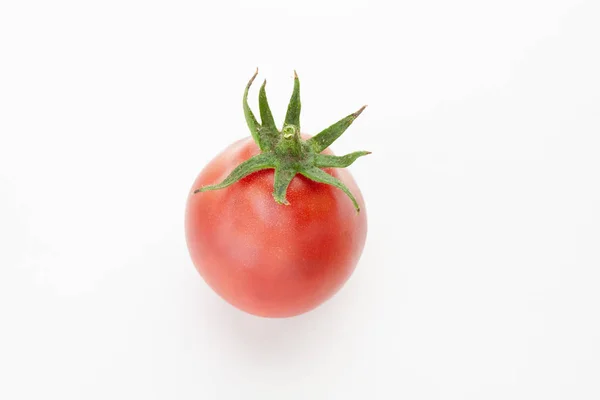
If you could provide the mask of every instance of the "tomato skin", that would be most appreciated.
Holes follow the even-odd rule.
[[[238,308],[252,314],[265,317],[288,317],[306,312],[318,306],[336,293],[351,275],[360,257],[366,240],[367,226],[366,210],[362,194],[349,172],[343,169],[324,169],[342,181],[357,198],[361,211],[357,213],[351,201],[340,189],[313,181],[296,174],[288,189],[287,198],[291,205],[277,204],[272,196],[274,175],[273,170],[265,170],[254,173],[224,189],[193,194],[194,189],[222,181],[238,164],[261,152],[251,137],[232,144],[210,162],[195,180],[187,202],[185,224],[187,245],[195,267],[212,289],[228,302]]]

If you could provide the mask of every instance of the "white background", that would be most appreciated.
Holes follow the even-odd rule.
[[[212,1],[8,1],[0,4],[0,399],[7,399],[535,399],[600,399],[600,3],[596,1],[339,1]],[[366,249],[354,275],[338,295],[317,310],[293,319],[269,320],[246,315],[223,302],[202,281],[189,260],[182,231],[185,199],[196,173],[222,148],[248,133],[241,109],[242,89],[257,65],[265,79],[276,118],[281,121],[292,87],[293,68],[302,81],[303,129],[313,134],[366,103],[370,106],[333,148],[339,153],[363,149],[374,152],[351,167],[367,201],[370,229]]]

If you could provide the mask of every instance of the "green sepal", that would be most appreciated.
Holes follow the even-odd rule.
[[[269,148],[273,148],[275,144],[279,137],[279,132],[277,128],[270,108],[268,102],[266,92],[266,80],[265,80],[259,91],[259,108],[261,119],[262,126],[259,130],[264,138],[269,140]]]
[[[358,158],[372,153],[368,151],[358,151],[342,156],[319,154],[315,155],[315,166],[321,168],[344,168],[349,166]]]
[[[243,106],[245,118],[249,129],[254,140],[257,144],[261,150],[265,150],[266,146],[261,139],[259,133],[259,128],[260,126],[248,104],[248,96],[249,90],[252,84],[258,73],[258,68],[247,84],[244,92],[243,99]]]
[[[300,114],[301,110],[300,93],[300,88],[299,79],[295,70],[294,72],[294,86],[292,95],[289,102],[287,111],[285,119],[284,127],[287,125],[294,125],[300,132]]]
[[[276,161],[274,157],[271,153],[262,153],[251,158],[245,161],[236,167],[221,183],[207,186],[195,190],[194,193],[204,192],[206,191],[222,189],[227,187],[247,176],[255,172],[262,170],[275,168]]]
[[[274,187],[273,196],[276,202],[280,204],[289,205],[289,203],[286,197],[287,188],[296,174],[296,170],[292,169],[288,169],[276,168],[274,176]]]
[[[355,112],[342,119],[330,126],[306,141],[315,153],[320,153],[332,144],[337,139],[341,136],[352,123],[362,112],[366,107],[366,105]]]

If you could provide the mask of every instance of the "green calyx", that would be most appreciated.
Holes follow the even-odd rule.
[[[240,164],[220,183],[203,187],[194,191],[196,193],[224,188],[255,172],[266,169],[275,169],[273,197],[277,203],[289,205],[286,196],[287,188],[296,174],[300,174],[314,181],[331,185],[342,190],[352,201],[357,211],[361,210],[355,197],[341,181],[322,170],[322,168],[346,168],[360,157],[371,153],[367,151],[360,151],[341,156],[320,154],[345,132],[345,131],[362,112],[366,106],[340,120],[308,140],[302,140],[300,132],[300,112],[301,108],[299,79],[294,71],[294,88],[288,107],[283,127],[280,132],[276,126],[266,96],[266,79],[260,89],[259,96],[260,125],[249,107],[247,99],[249,90],[258,73],[258,69],[246,86],[243,98],[243,107],[246,120],[253,138],[261,150],[261,154],[255,156]]]

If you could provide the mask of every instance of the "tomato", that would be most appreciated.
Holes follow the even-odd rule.
[[[228,302],[241,309],[256,315],[274,317],[292,316],[311,310],[332,296],[351,275],[360,256],[366,239],[367,221],[362,194],[348,171],[333,169],[326,171],[344,182],[357,196],[361,209],[359,214],[343,192],[330,185],[315,182],[297,174],[288,187],[289,206],[280,205],[272,199],[274,170],[265,170],[253,173],[225,189],[205,192],[199,196],[191,193],[188,200],[186,216],[186,233],[189,250],[196,268],[211,287]],[[250,137],[232,144],[208,164],[195,181],[194,188],[221,181],[240,163],[259,153],[258,147]]]
[[[337,292],[351,275],[362,253],[367,233],[367,220],[363,196],[349,172],[345,169],[323,167],[316,171],[314,165],[344,165],[369,152],[356,152],[352,160],[336,157],[328,148],[320,149],[330,141],[322,139],[318,146],[310,140],[319,137],[301,136],[289,122],[283,130],[274,134],[273,146],[268,146],[254,135],[233,143],[207,164],[195,181],[188,197],[185,218],[186,239],[191,258],[197,270],[212,289],[230,304],[249,313],[265,317],[288,317],[306,312],[318,306]],[[261,159],[263,153],[270,161],[239,173],[240,167]],[[277,136],[282,143],[284,136],[300,147],[285,148],[278,153]],[[260,107],[262,120],[269,118]],[[310,145],[318,150],[313,155]],[[244,99],[246,104],[248,85]],[[281,158],[272,154],[283,154]],[[222,186],[215,184],[225,182]]]

